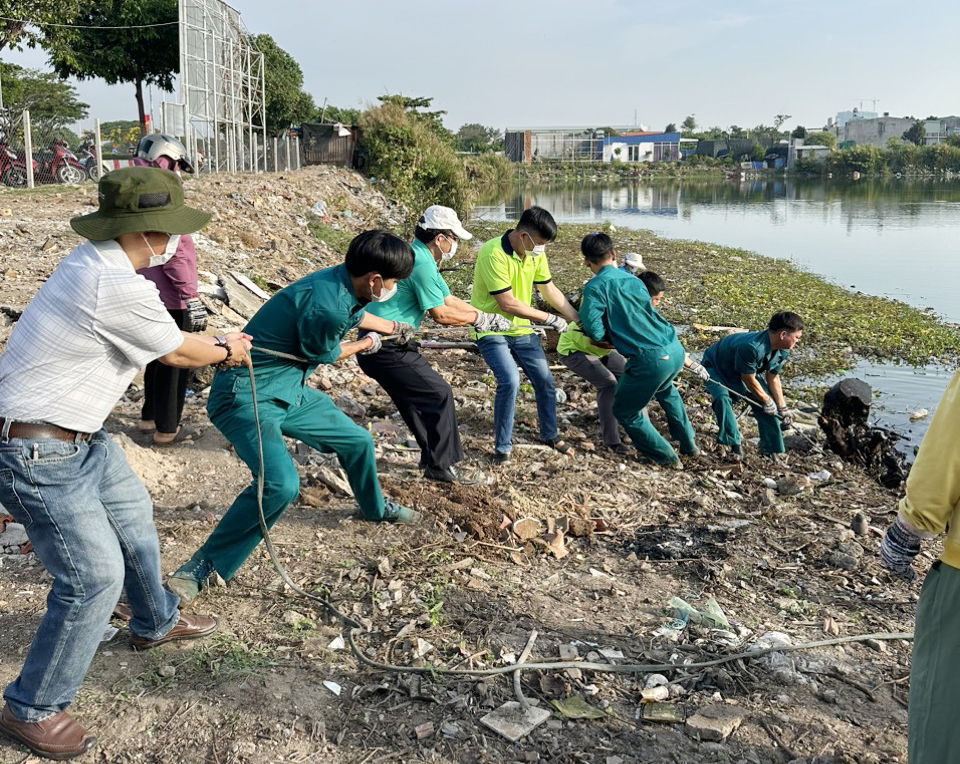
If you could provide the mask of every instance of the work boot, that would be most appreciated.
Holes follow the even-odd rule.
[[[167,581],[167,588],[179,597],[181,606],[187,606],[195,599],[203,588],[207,579],[215,569],[212,561],[198,554],[193,556],[170,576]]]
[[[619,443],[615,445],[605,445],[605,449],[609,450],[613,455],[620,456],[629,456],[631,452],[631,448],[625,443]]]
[[[454,483],[464,485],[473,485],[479,482],[477,479],[469,477],[462,471],[451,465],[445,468],[427,467],[424,471],[424,477],[431,480],[447,483]]]
[[[420,523],[422,519],[421,513],[392,501],[385,501],[383,522],[398,524],[416,525]]]
[[[80,756],[95,746],[96,738],[65,712],[56,713],[39,722],[21,722],[13,713],[8,706],[4,705],[0,718],[0,731],[30,749],[34,754],[48,759],[65,760]]]
[[[506,464],[511,458],[511,452],[507,452],[495,451],[491,456],[491,460],[494,464],[501,465]]]
[[[151,640],[131,633],[130,642],[135,650],[144,650],[153,648],[172,641],[178,641],[194,639],[206,636],[217,630],[220,621],[214,616],[209,616],[194,614],[181,614],[178,621],[169,632],[161,637]]]

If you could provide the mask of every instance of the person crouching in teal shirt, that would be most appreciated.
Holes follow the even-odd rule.
[[[792,417],[785,403],[779,374],[792,349],[802,336],[804,325],[802,318],[795,313],[784,311],[773,315],[766,330],[728,335],[706,349],[701,361],[713,381],[705,385],[712,396],[712,408],[719,428],[717,442],[730,448],[732,454],[738,458],[742,455],[741,440],[730,392],[719,385],[722,385],[758,403],[749,407],[758,424],[761,453],[779,454],[785,451],[781,425],[792,425]]]
[[[672,382],[684,365],[686,355],[672,325],[654,309],[646,285],[633,275],[617,268],[612,241],[606,233],[587,235],[580,245],[586,264],[595,275],[585,286],[579,312],[582,331],[595,342],[609,341],[628,361],[615,391],[612,412],[630,436],[640,455],[664,467],[681,468],[681,463],[674,449],[643,414],[644,407],[655,398],[664,410],[671,435],[679,444],[681,454],[698,455],[694,434],[681,399]]]
[[[357,353],[376,352],[381,346],[381,336],[397,332],[397,324],[364,311],[368,303],[385,301],[395,294],[397,282],[411,275],[414,257],[407,243],[389,232],[373,230],[362,233],[351,241],[343,264],[313,273],[278,292],[260,308],[244,330],[253,336],[256,347],[305,358],[306,364],[252,351],[264,460],[263,512],[269,528],[299,495],[299,476],[283,437],[293,437],[324,453],[337,453],[365,520],[405,523],[417,523],[420,514],[383,498],[379,485],[372,436],[336,407],[329,397],[306,383],[314,368],[320,364],[331,364]],[[249,375],[245,368],[218,370],[213,381],[207,408],[211,420],[235,448],[237,454],[251,470],[254,480],[237,498],[199,550],[168,579],[168,586],[186,605],[195,598],[213,570],[229,581],[262,538],[257,500],[257,476],[259,457]],[[343,342],[345,335],[357,327],[371,332],[358,341]]]

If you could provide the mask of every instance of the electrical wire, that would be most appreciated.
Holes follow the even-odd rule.
[[[74,28],[78,29],[99,30],[117,30],[140,29],[153,28],[179,25],[180,21],[163,22],[151,24],[132,25],[122,26],[102,26],[88,25],[64,24],[49,22],[40,22],[29,20],[0,16],[0,21],[31,25],[41,27]]]

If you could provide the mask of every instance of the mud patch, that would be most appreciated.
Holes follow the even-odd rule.
[[[713,561],[725,559],[730,556],[725,546],[733,533],[728,530],[710,528],[703,526],[686,529],[680,529],[664,525],[652,525],[639,527],[632,538],[625,542],[624,546],[628,553],[633,551],[639,559],[662,560],[705,559]]]

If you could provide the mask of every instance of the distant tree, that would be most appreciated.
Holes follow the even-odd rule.
[[[783,114],[777,114],[774,119],[774,128],[778,133],[784,123],[791,119],[791,115]]]
[[[339,123],[347,125],[356,125],[359,119],[361,111],[356,108],[342,108],[327,104],[323,107],[316,110],[313,119],[319,122],[326,123]]]
[[[266,120],[266,129],[269,134],[276,135],[290,127],[311,119],[316,114],[316,107],[311,96],[302,91],[303,75],[301,67],[293,57],[278,45],[269,33],[252,36],[252,41],[264,56],[264,76],[266,96],[265,110]]]
[[[429,125],[435,133],[452,144],[454,140],[453,134],[443,126],[442,117],[448,113],[444,110],[429,110],[433,102],[433,97],[408,97],[401,94],[378,95],[378,99],[383,105],[394,104],[400,107],[404,112]]]
[[[501,136],[501,131],[492,127],[487,127],[478,123],[469,123],[461,126],[456,135],[457,145],[460,150],[473,153],[480,153],[495,150],[495,145]]]
[[[683,132],[692,132],[696,130],[697,125],[694,113],[686,117],[683,121],[681,125]]]
[[[902,134],[903,139],[911,142],[918,146],[922,146],[925,142],[926,132],[923,121],[917,120],[909,129]]]
[[[818,131],[816,132],[811,132],[806,135],[806,143],[813,145],[819,145],[826,146],[832,149],[836,147],[837,141],[836,135],[831,132],[825,131]]]
[[[80,6],[80,0],[0,0],[0,36],[0,52],[6,49],[22,49],[23,43],[32,48],[41,43],[43,39],[40,31],[46,23],[72,24]]]
[[[73,76],[80,80],[99,78],[110,84],[134,83],[140,125],[145,131],[145,115],[143,99],[143,85],[152,85],[166,91],[172,91],[174,77],[179,68],[178,21],[178,0],[81,0],[79,12],[72,23],[86,27],[133,27],[139,25],[165,25],[144,28],[92,29],[79,26],[49,26],[44,28],[45,45],[55,72],[62,77]]]
[[[670,133],[677,132],[677,128],[676,124],[671,122],[667,124],[663,131],[666,133]]]
[[[956,134],[947,136],[944,142],[950,146],[956,147],[960,147],[960,134]]]
[[[729,128],[729,136],[732,138],[741,138],[746,137],[747,131],[743,128],[737,125],[731,125]]]
[[[803,126],[797,126],[791,133],[791,137],[799,139],[803,139],[807,138],[807,129]]]
[[[38,133],[51,134],[86,116],[88,106],[78,100],[76,89],[53,73],[23,68],[13,64],[0,62],[0,84],[6,109],[0,113],[0,132],[10,140],[18,128],[13,121],[19,123],[20,115],[24,110],[30,109],[31,123]]]

